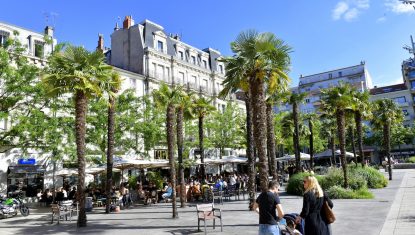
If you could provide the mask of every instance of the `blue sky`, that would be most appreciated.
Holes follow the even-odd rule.
[[[293,47],[291,77],[294,85],[298,84],[299,74],[308,75],[357,64],[364,60],[373,79],[373,84],[379,86],[397,83],[402,80],[401,67],[402,60],[409,58],[410,54],[401,47],[410,44],[410,35],[415,33],[415,11],[410,5],[403,5],[397,0],[295,0],[259,0],[255,1],[241,0],[215,0],[201,1],[187,0],[151,1],[127,0],[111,1],[79,0],[65,1],[38,0],[30,3],[9,1],[1,4],[3,9],[0,20],[37,31],[42,31],[46,24],[54,25],[56,29],[55,35],[60,42],[65,41],[77,45],[83,45],[92,51],[96,46],[98,33],[104,34],[106,47],[110,47],[110,36],[117,21],[121,22],[125,15],[132,15],[136,23],[148,19],[163,26],[167,33],[180,33],[184,42],[202,49],[208,47],[216,48],[225,55],[231,55],[229,43],[234,40],[239,32],[248,29],[272,32]]]

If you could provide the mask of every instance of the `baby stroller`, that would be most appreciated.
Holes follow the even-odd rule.
[[[301,219],[300,223],[296,224],[295,221],[296,217],[300,215],[296,213],[291,213],[289,214],[285,214],[283,218],[283,220],[284,218],[286,223],[284,224],[280,223],[279,228],[280,226],[280,231],[281,235],[300,235],[304,234],[304,221],[305,220]]]

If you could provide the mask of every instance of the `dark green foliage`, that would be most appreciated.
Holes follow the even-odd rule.
[[[326,191],[328,195],[331,199],[370,199],[374,198],[373,194],[366,188],[358,189],[360,190],[344,189],[343,187],[339,186],[334,186],[332,187]]]
[[[344,182],[342,169],[330,169],[325,177],[317,175],[316,177],[320,184],[323,190],[327,192],[331,198],[354,199],[361,198],[359,199],[373,198],[372,193],[367,188],[381,188],[387,186],[388,182],[384,175],[377,170],[371,167],[362,168],[361,166],[349,165],[348,169],[350,173],[349,178],[349,188],[345,189],[341,187],[342,183]],[[290,178],[286,189],[287,193],[301,196],[303,193],[303,178],[306,176],[311,174],[306,172],[302,173],[296,174]]]
[[[385,176],[376,169],[371,167],[367,167],[363,168],[360,165],[356,167],[355,165],[348,166],[352,175],[358,175],[364,178],[364,179],[367,183],[367,187],[370,188],[382,188],[387,186],[388,184],[388,180],[384,177]]]
[[[154,183],[158,189],[162,189],[163,185],[163,181],[164,182],[162,177],[161,176],[159,172],[151,172],[151,171],[147,173],[147,178],[148,176],[149,181]]]
[[[415,156],[409,158],[405,161],[408,163],[415,163]]]

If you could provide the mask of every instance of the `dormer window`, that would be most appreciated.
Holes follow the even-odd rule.
[[[44,57],[44,42],[35,40],[34,55],[35,57],[42,58]]]
[[[196,64],[196,57],[195,56],[191,56],[191,60],[193,64]]]
[[[0,46],[4,46],[5,45],[10,34],[9,32],[4,31],[0,30]]]
[[[158,51],[163,52],[163,42],[162,41],[158,41],[158,42],[157,46],[158,44],[157,49]]]
[[[203,60],[203,64],[204,68],[207,68],[207,64],[206,60]]]
[[[183,51],[179,51],[179,58],[182,60],[184,60],[184,55]]]
[[[219,69],[220,73],[224,74],[223,73],[223,65],[219,65]]]

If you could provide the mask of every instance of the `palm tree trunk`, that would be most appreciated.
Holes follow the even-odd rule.
[[[185,203],[186,197],[185,188],[186,190],[184,177],[183,156],[183,116],[184,116],[183,112],[184,112],[182,107],[177,108],[177,128],[176,126],[177,134],[177,141],[178,155],[179,169],[180,189],[180,198],[181,208],[183,208],[186,206]]]
[[[335,153],[335,140],[333,132],[331,138],[330,144],[331,142],[331,149],[332,159],[335,166],[337,165]]]
[[[199,147],[201,163],[200,168],[200,174],[202,177],[202,179],[205,179],[206,177],[205,167],[204,162],[205,162],[204,155],[204,132],[203,130],[204,118],[202,115],[198,117],[198,125],[199,143]]]
[[[267,157],[266,144],[267,140],[266,131],[266,115],[265,92],[265,87],[263,81],[255,78],[250,78],[250,88],[252,97],[253,117],[253,124],[255,146],[258,153],[259,161],[260,176],[260,180],[261,190],[265,193],[268,189],[268,168]]]
[[[78,169],[78,181],[77,190],[79,201],[79,211],[77,225],[79,227],[84,227],[87,225],[87,221],[85,207],[85,196],[84,192],[85,184],[85,147],[86,121],[87,105],[88,101],[85,93],[78,91],[75,95],[75,123],[76,143],[77,147]]]
[[[390,122],[387,122],[385,126],[384,124],[383,130],[384,146],[385,150],[385,154],[388,160],[388,166],[389,180],[392,180],[392,170],[391,165],[390,148],[391,150],[390,143],[390,132],[391,126]]]
[[[345,156],[345,152],[346,152],[345,148],[346,144],[345,127],[345,111],[341,109],[337,109],[336,112],[337,124],[338,134],[340,149],[341,154],[340,155],[340,159],[343,170],[344,180],[344,188],[348,188],[348,183],[347,164]]]
[[[274,180],[277,180],[278,178],[276,163],[276,150],[275,143],[274,122],[274,117],[272,108],[272,104],[268,103],[266,104],[267,122],[267,150],[269,158],[269,162],[271,174],[272,175]]]
[[[355,112],[355,122],[357,131],[357,135],[358,139],[357,138],[358,143],[358,147],[361,163],[362,167],[366,166],[365,165],[365,159],[363,151],[363,142],[362,138],[363,134],[362,127],[362,117],[360,112]]]
[[[172,210],[173,214],[172,217],[174,218],[178,218],[177,208],[176,201],[176,171],[175,167],[174,150],[174,144],[175,140],[174,131],[175,107],[171,104],[168,104],[166,116],[166,133],[167,139],[168,155],[170,167],[170,176],[172,184],[173,191],[172,196]]]
[[[351,137],[351,143],[354,159],[356,167],[358,163],[357,161],[357,158],[355,146],[355,141],[354,130],[353,126],[350,126],[349,129]]]
[[[115,118],[115,101],[114,97],[109,97],[108,118],[108,134],[107,139],[108,137],[107,160],[107,174],[106,191],[107,199],[111,199],[111,190],[113,183],[112,173],[113,165],[114,143]],[[106,213],[110,213],[110,203],[106,203]]]
[[[247,141],[247,146],[248,170],[248,186],[247,184],[249,199],[249,210],[253,210],[253,206],[255,201],[256,192],[255,181],[256,174],[255,167],[255,163],[254,144],[253,127],[252,112],[251,97],[247,91],[246,96],[245,102],[246,108],[246,119],[247,137],[246,135]]]
[[[314,135],[313,130],[313,124],[311,118],[309,120],[310,140],[309,138],[310,152],[310,169],[313,170],[314,168],[314,154],[313,137],[314,139],[313,133]]]
[[[301,171],[300,166],[300,158],[299,139],[299,120],[298,114],[299,116],[298,104],[299,103],[295,102],[293,104],[293,109],[294,135],[293,135],[295,159],[296,167],[296,172],[300,172]]]

